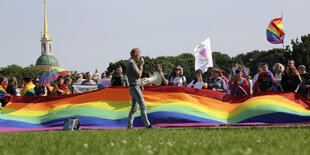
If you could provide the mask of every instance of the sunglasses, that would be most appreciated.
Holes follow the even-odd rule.
[[[175,70],[182,70],[180,68],[176,68]]]

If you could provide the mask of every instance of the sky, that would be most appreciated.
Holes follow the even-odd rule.
[[[194,48],[208,37],[210,38],[212,51],[218,51],[233,56],[255,50],[268,50],[274,48],[281,48],[283,45],[274,45],[267,42],[266,37],[266,29],[270,21],[281,16],[281,9],[283,10],[285,38],[285,44],[290,45],[291,40],[310,33],[309,0],[260,0],[256,1],[244,0],[223,0],[219,1],[211,0],[158,0],[154,1],[142,0],[47,0],[48,29],[52,37],[52,53],[57,59],[60,67],[81,72],[89,71],[94,72],[97,65],[100,73],[106,70],[110,62],[115,62],[122,59],[129,59],[129,53],[132,48],[139,47],[142,51],[142,55],[154,58],[160,56],[176,56],[183,53],[192,53]],[[44,23],[44,0],[39,0],[1,0],[0,5],[0,52],[1,56],[0,67],[15,64],[25,67],[35,63],[41,52],[40,38]]]

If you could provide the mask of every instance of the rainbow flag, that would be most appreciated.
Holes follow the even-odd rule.
[[[292,93],[280,93],[274,91],[251,98],[238,97],[229,95],[211,90],[197,89],[184,87],[168,86],[153,86],[147,87],[143,92],[147,107],[147,111],[150,122],[155,126],[164,127],[206,126],[221,125],[265,125],[305,123],[310,121],[309,101],[298,94]],[[27,96],[23,97],[17,96],[13,96],[8,104],[1,110],[0,117],[0,132],[32,131],[51,130],[62,129],[65,118],[79,118],[82,129],[119,129],[127,127],[128,116],[131,105],[130,96],[128,88],[122,87],[110,87],[108,88],[86,93],[40,97],[33,97]],[[135,127],[144,127],[138,110],[134,123]]]
[[[275,44],[282,44],[284,39],[285,35],[283,28],[283,21],[282,16],[281,18],[277,18],[272,20],[269,25],[266,31],[267,37],[267,39],[270,43]]]
[[[35,90],[34,92],[35,85],[33,83],[29,82],[26,84],[25,85],[23,89],[22,96],[34,96],[35,94]]]
[[[7,92],[6,91],[2,85],[0,85],[0,100],[6,96],[7,96]]]

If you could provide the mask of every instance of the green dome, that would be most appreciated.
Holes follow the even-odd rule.
[[[41,55],[37,60],[36,62],[36,66],[59,66],[58,63],[57,59],[53,56],[51,55]]]

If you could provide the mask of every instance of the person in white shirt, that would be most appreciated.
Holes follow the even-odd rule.
[[[281,90],[279,89],[281,85],[281,81],[283,73],[285,68],[284,67],[281,63],[276,63],[273,68],[274,74],[274,75],[277,85],[279,91]]]
[[[197,89],[206,89],[208,88],[208,84],[203,81],[202,74],[202,72],[199,68],[196,72],[195,70],[194,76],[194,80],[193,80],[186,86],[189,87]]]
[[[172,73],[171,74],[169,82],[169,85],[176,86],[184,86],[188,85],[186,83],[186,78],[187,77],[183,76],[183,68],[179,65],[177,65],[174,69]]]

